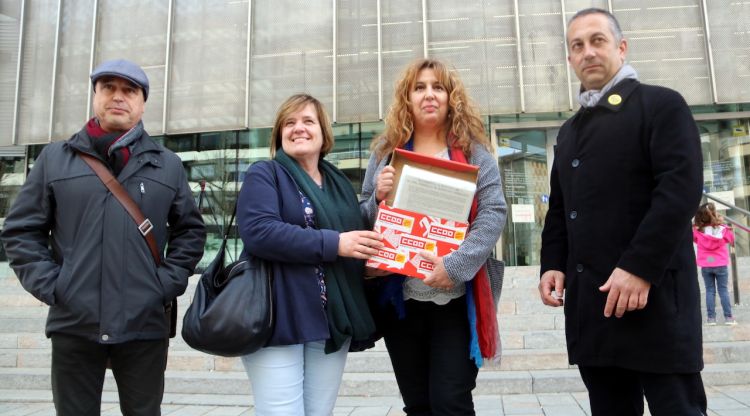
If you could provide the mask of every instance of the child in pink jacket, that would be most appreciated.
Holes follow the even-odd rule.
[[[701,271],[705,284],[707,316],[707,325],[716,325],[715,299],[717,288],[725,320],[726,325],[736,325],[736,321],[733,317],[728,289],[728,273],[729,253],[727,244],[734,244],[734,234],[732,228],[723,223],[723,218],[717,213],[713,203],[706,203],[701,205],[694,218],[693,239],[697,246],[697,265],[701,267]]]

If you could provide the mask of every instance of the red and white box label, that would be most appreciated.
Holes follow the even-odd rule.
[[[424,250],[439,256],[444,256],[456,250],[465,239],[468,228],[467,223],[426,216],[418,213],[390,207],[381,202],[373,229],[384,236],[383,242],[386,246],[380,250],[378,254],[367,261],[366,266],[418,278],[426,278],[432,271],[435,265],[423,258],[419,253]]]

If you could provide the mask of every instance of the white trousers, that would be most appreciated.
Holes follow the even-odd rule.
[[[331,354],[324,354],[325,340],[294,345],[265,347],[249,355],[242,356],[242,360],[251,384],[254,397],[256,416],[330,416],[335,405],[346,361],[349,345],[349,341],[338,351]]]

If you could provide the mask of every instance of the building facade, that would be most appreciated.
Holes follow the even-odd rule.
[[[152,86],[144,117],[146,130],[181,156],[210,230],[206,259],[210,258],[249,163],[268,157],[270,129],[278,105],[292,93],[307,92],[322,100],[332,116],[337,145],[327,158],[344,170],[359,190],[372,138],[381,132],[395,82],[404,66],[414,59],[427,56],[447,60],[460,75],[482,113],[497,155],[509,208],[508,224],[498,247],[498,255],[511,265],[538,265],[540,234],[547,203],[548,175],[557,129],[577,108],[578,82],[567,64],[565,25],[575,11],[591,6],[610,10],[618,19],[629,42],[629,62],[636,68],[642,82],[667,86],[681,92],[693,110],[704,147],[705,189],[746,210],[750,205],[750,1],[737,0],[333,0],[0,0],[0,217],[4,214],[43,144],[66,139],[91,116],[92,91],[88,75],[99,62],[115,58],[131,59],[144,67]]]

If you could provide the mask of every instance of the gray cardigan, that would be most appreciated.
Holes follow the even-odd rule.
[[[479,166],[479,172],[477,184],[477,192],[478,210],[476,218],[470,227],[466,239],[456,252],[446,255],[443,259],[445,268],[451,280],[455,283],[466,282],[472,280],[479,269],[489,257],[504,228],[506,218],[507,208],[503,194],[500,175],[496,159],[482,146],[475,144],[472,147],[472,154],[469,160],[470,164]],[[370,157],[362,187],[362,191],[360,199],[360,209],[367,224],[372,228],[377,210],[377,203],[375,199],[376,180],[381,170],[387,165],[388,157],[378,160],[374,151]]]

